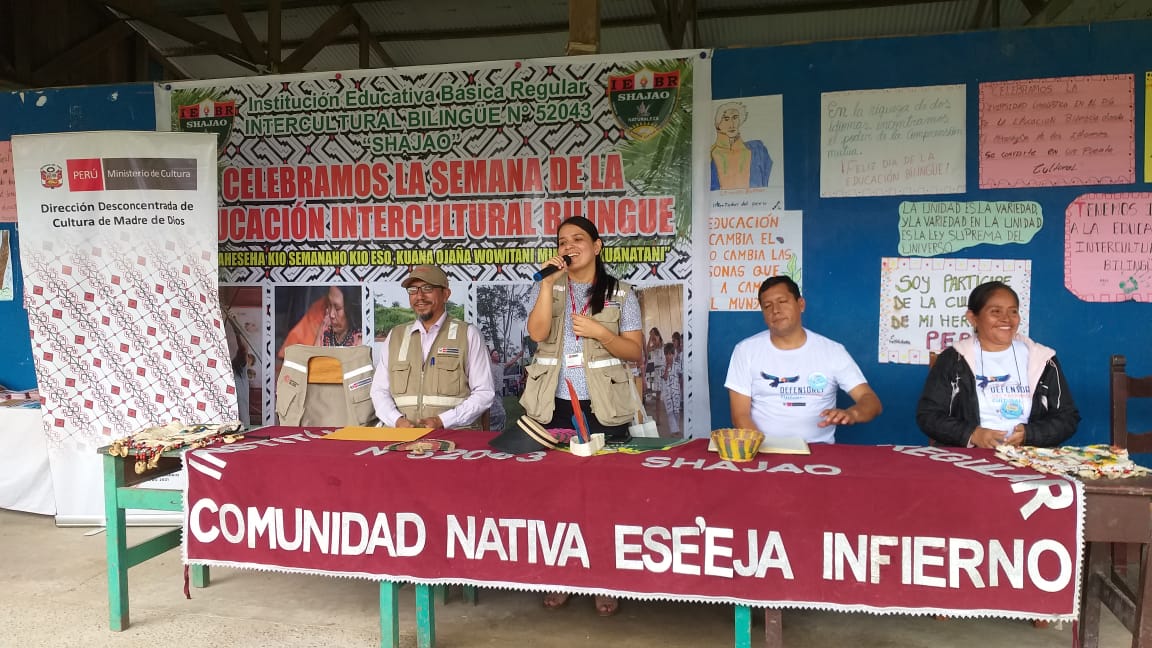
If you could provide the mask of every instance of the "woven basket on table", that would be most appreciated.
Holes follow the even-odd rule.
[[[715,442],[721,458],[728,461],[739,462],[750,461],[754,459],[763,440],[763,434],[756,430],[748,429],[725,428],[713,431],[711,436]]]

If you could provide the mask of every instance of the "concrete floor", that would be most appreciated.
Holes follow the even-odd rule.
[[[131,627],[120,633],[108,631],[103,533],[93,529],[55,527],[51,517],[0,510],[0,646],[7,648],[66,647],[84,648],[157,646],[222,647],[371,647],[379,645],[377,588],[373,582],[214,568],[210,588],[192,591],[191,601],[183,597],[183,569],[176,551],[130,569]],[[577,597],[559,611],[543,610],[539,594],[481,589],[479,605],[469,606],[457,599],[437,608],[437,647],[450,648],[497,646],[568,648],[579,646],[634,648],[652,646],[663,648],[731,646],[733,639],[731,606],[623,601],[619,616],[597,618],[590,597]],[[969,620],[785,610],[783,615],[785,644],[790,648],[852,647],[857,648],[1039,648],[1071,645],[1071,624],[1036,630],[1027,622],[1004,620]],[[415,646],[413,588],[402,589],[402,646]],[[1129,647],[1130,635],[1105,611],[1101,648]],[[132,528],[129,539],[134,542],[157,533],[158,529]]]

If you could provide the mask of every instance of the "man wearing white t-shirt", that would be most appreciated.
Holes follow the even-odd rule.
[[[881,413],[882,406],[878,397],[868,384],[859,368],[842,345],[803,327],[801,319],[806,304],[796,283],[790,277],[779,276],[766,279],[759,289],[759,301],[768,330],[741,341],[734,349],[725,384],[729,391],[732,422],[736,428],[757,429],[766,435],[803,437],[807,442],[834,443],[836,426],[868,422]],[[842,389],[852,397],[855,404],[845,409],[836,408],[837,389]]]

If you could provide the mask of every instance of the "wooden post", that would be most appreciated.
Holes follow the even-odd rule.
[[[577,55],[594,54],[599,52],[600,36],[600,0],[569,0],[569,40],[566,51],[566,55]]]

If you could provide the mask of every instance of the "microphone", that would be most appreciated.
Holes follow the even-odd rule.
[[[535,273],[532,277],[534,281],[540,281],[544,278],[549,276],[560,270],[559,267],[552,265],[548,265]],[[563,255],[562,258],[566,266],[571,263],[571,257],[568,255]]]

